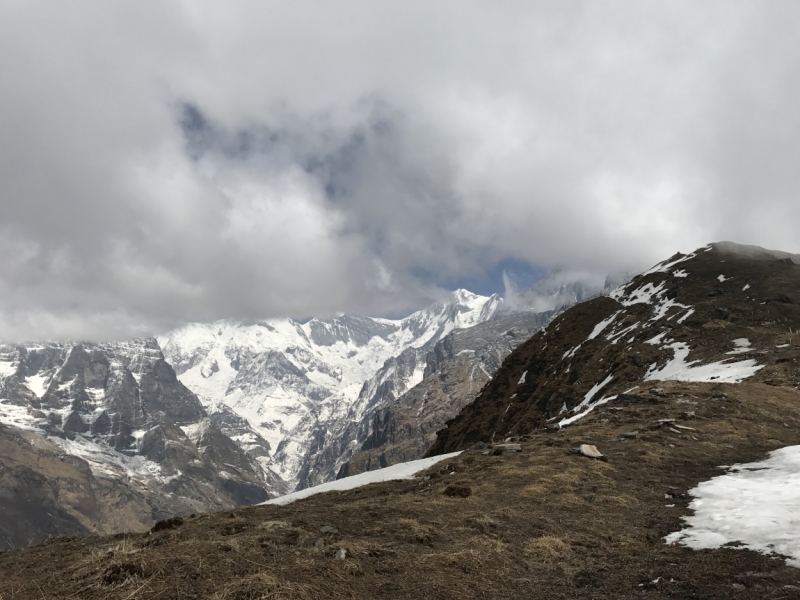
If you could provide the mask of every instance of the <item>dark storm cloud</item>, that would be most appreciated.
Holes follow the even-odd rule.
[[[800,118],[796,108],[800,99],[800,7],[787,2],[410,2],[286,3],[76,2],[68,6],[10,1],[0,9],[0,338],[111,337],[164,329],[183,320],[321,314],[343,311],[396,314],[425,302],[455,282],[495,277],[498,265],[563,266],[573,272],[596,273],[646,267],[668,255],[723,238],[799,252]]]

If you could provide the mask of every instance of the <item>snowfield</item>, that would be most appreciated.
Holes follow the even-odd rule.
[[[732,542],[738,542],[745,548],[764,553],[775,553],[787,556],[789,565],[800,568],[800,520],[797,513],[800,508],[800,446],[790,446],[772,452],[766,460],[751,463],[733,465],[727,473],[700,484],[689,492],[695,498],[689,506],[696,514],[684,518],[688,525],[684,530],[667,535],[665,539],[669,544],[682,544],[694,549],[715,549]]]
[[[418,473],[440,462],[458,456],[462,452],[456,452],[448,454],[425,458],[398,464],[374,471],[370,471],[308,488],[266,501],[262,504],[284,505],[317,494],[332,491],[343,491],[357,488],[368,484],[394,480],[411,479]]]

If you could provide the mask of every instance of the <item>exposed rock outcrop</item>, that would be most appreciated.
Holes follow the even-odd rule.
[[[800,386],[800,372],[779,366],[800,322],[800,257],[732,243],[717,243],[687,255],[676,254],[608,295],[574,306],[514,351],[479,396],[439,433],[428,454],[446,453],[483,441],[528,433],[539,428],[566,426],[601,404],[624,401],[630,393],[651,382],[654,388],[660,380],[731,383],[743,380]]]

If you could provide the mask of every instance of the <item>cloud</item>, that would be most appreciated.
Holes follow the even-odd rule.
[[[779,2],[662,2],[456,3],[188,2],[166,0],[157,2],[86,2],[46,6],[14,1],[0,6],[0,238],[0,338],[113,337],[163,330],[185,320],[327,314],[342,311],[392,315],[419,307],[454,282],[494,277],[506,262],[592,273],[643,269],[673,253],[723,238],[798,252],[800,128],[800,54],[796,49],[800,7]]]

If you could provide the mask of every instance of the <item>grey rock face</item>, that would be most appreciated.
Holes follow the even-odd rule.
[[[410,390],[393,398],[385,397],[368,408],[355,430],[356,447],[338,459],[337,478],[377,469],[422,457],[435,438],[436,432],[477,396],[483,386],[499,368],[503,360],[511,351],[545,325],[553,316],[552,312],[540,313],[522,312],[503,315],[468,329],[456,330],[438,342],[425,356],[424,379]]]
[[[313,343],[322,346],[329,346],[339,342],[345,343],[350,342],[360,347],[365,345],[374,337],[380,337],[387,340],[389,335],[397,331],[397,325],[384,323],[365,317],[344,315],[339,317],[328,319],[313,319],[308,323],[310,331],[310,338]]]

